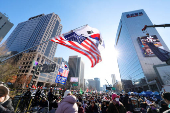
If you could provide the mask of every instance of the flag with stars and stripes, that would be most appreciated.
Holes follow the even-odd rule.
[[[105,48],[104,42],[101,37],[100,31],[87,25],[75,30],[73,30],[67,33],[65,33],[59,36],[55,37],[54,37],[50,40],[52,41],[59,44],[69,48],[84,55],[89,58],[89,59],[91,62],[91,67],[93,67],[98,63],[102,61],[101,54],[99,50],[102,48]]]

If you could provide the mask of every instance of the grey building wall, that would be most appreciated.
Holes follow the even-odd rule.
[[[112,86],[116,83],[116,79],[115,74],[111,74],[112,82]]]
[[[6,44],[9,52],[10,51],[16,51],[20,52],[24,50],[37,45],[45,41],[50,39],[50,38],[55,36],[60,35],[62,29],[62,25],[60,23],[61,20],[57,14],[51,13],[52,14],[43,15],[45,14],[38,15],[34,17],[29,18],[27,21],[19,23],[17,26],[8,38],[6,42]],[[48,42],[43,44],[31,50],[32,51],[37,51],[51,59],[53,59],[57,46],[57,44],[50,41]]]
[[[100,91],[100,79],[98,78],[94,78],[96,90],[99,91]]]
[[[84,87],[84,64],[81,59],[81,57],[75,56],[70,56],[69,59],[68,63],[69,67],[69,71],[68,78],[67,80],[70,81],[70,77],[79,77],[79,87],[80,85],[83,89]]]
[[[89,85],[89,89],[92,87],[94,91],[96,88],[95,80],[91,79],[88,79]]]
[[[8,17],[7,17],[3,14],[0,12],[0,43],[1,41],[6,35],[13,26],[14,24],[9,21]]]
[[[137,38],[142,36],[146,36],[146,33],[143,33],[141,29],[145,26],[143,25],[152,25],[152,23],[151,21],[143,9],[140,10],[139,10],[128,12],[122,13],[121,19],[118,28],[115,42],[115,46],[116,48],[119,52],[120,53],[118,58],[119,72],[120,70],[121,79],[126,80],[131,80],[135,87],[142,87],[148,85],[151,91],[150,85],[154,85],[149,83],[152,81],[154,81],[157,76],[153,68],[153,64],[163,64],[156,56],[152,57],[144,57],[144,56],[137,40]],[[148,28],[147,31],[150,35],[156,35],[160,41],[164,48],[164,49],[169,51],[168,47],[166,45],[159,34],[155,28]],[[131,17],[132,18],[127,18],[127,14],[133,14],[138,13],[138,15],[140,11],[142,14],[141,16]]]

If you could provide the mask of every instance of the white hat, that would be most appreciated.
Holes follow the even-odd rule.
[[[64,93],[63,99],[64,98],[67,96],[69,95],[67,94],[71,94],[71,91],[70,90],[66,90]]]
[[[5,96],[9,94],[9,89],[5,86],[1,84],[0,85],[0,91],[1,89],[0,94],[1,95]]]

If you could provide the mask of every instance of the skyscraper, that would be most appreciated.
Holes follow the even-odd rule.
[[[112,82],[112,86],[116,83],[116,79],[115,74],[111,74]]]
[[[52,37],[59,35],[60,35],[62,29],[62,25],[60,23],[61,20],[57,14],[52,13],[50,14],[46,14],[48,15],[41,14],[30,18],[26,21],[19,23],[17,26],[8,38],[6,42],[6,44],[8,51],[15,51],[20,52],[29,48],[37,45],[43,42],[48,40]],[[43,44],[29,51],[35,51],[39,52],[43,55],[47,56],[48,58],[53,59],[57,46],[57,44],[50,41],[48,42]]]
[[[142,41],[146,41],[152,39],[153,39],[158,42],[157,43],[158,48],[159,46],[165,49],[165,50],[169,50],[168,48],[155,28],[148,28],[147,31],[148,32],[150,36],[146,36],[146,33],[142,32],[142,28],[146,25],[152,25],[151,21],[143,9],[140,10],[139,10],[128,12],[122,13],[122,14],[118,28],[115,43],[115,48],[119,51],[119,55],[117,59],[119,67],[120,75],[121,79],[125,81],[129,80],[132,82],[133,86],[126,89],[128,91],[139,91],[146,90],[159,91],[161,87],[159,83],[160,83],[158,78],[153,68],[153,65],[158,64],[163,64],[152,52],[147,46],[148,45],[143,45]]]
[[[0,43],[1,41],[9,31],[13,26],[14,24],[10,22],[7,16],[5,15],[7,14],[2,14],[0,11]]]
[[[75,56],[69,56],[69,62],[68,60],[69,68],[69,72],[68,79],[66,79],[70,81],[70,77],[78,77],[79,79],[78,83],[79,87],[85,88],[84,87],[84,64],[81,59],[81,57]]]
[[[100,79],[98,78],[94,78],[96,90],[99,91],[100,91]]]

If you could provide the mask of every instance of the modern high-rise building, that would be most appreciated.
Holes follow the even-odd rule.
[[[54,57],[53,60],[54,61],[60,65],[63,63],[68,66],[69,66],[67,61],[66,61],[61,57]]]
[[[6,14],[2,14],[0,11],[0,43],[1,41],[6,35],[13,26],[15,24],[11,23]]]
[[[28,49],[37,45],[48,40],[52,37],[54,37],[61,34],[62,26],[60,23],[61,20],[57,14],[53,13],[50,14],[44,15],[45,14],[38,15],[30,18],[26,21],[19,23],[17,26],[11,34],[6,41],[6,44],[8,51],[15,51],[20,52],[24,50]],[[34,52],[36,51],[46,56],[50,59],[53,59],[57,46],[57,44],[50,41],[47,42],[37,47],[30,50],[31,52],[34,51]]]
[[[111,74],[112,82],[112,86],[116,83],[116,79],[115,74]]]
[[[92,90],[90,89],[96,90],[96,87],[95,80],[91,79],[88,79],[89,85],[90,86],[88,86],[90,90]]]
[[[84,64],[82,60],[81,61],[81,57],[75,56],[69,56],[69,62],[68,60],[69,70],[68,79],[66,80],[70,81],[70,77],[78,77],[78,84],[80,88],[81,86],[84,90]]]
[[[99,91],[100,91],[100,78],[94,78],[96,90]]]
[[[163,48],[168,51],[170,50],[168,48],[161,37],[155,28],[148,28],[147,31],[148,32],[150,36],[145,35],[147,33],[142,31],[142,28],[146,25],[153,25],[153,24],[143,9],[139,10],[137,10],[129,12],[124,12],[121,17],[117,32],[115,43],[115,47],[118,52],[119,50],[119,55],[117,58],[119,69],[121,79],[124,81],[130,80],[132,82],[133,86],[126,89],[126,90],[130,91],[149,90],[156,91],[160,91],[161,87],[160,85],[160,81],[156,74],[156,73],[153,67],[154,65],[163,64],[163,62],[158,59],[153,53],[149,47],[147,46],[145,42],[149,40],[154,42],[155,46],[162,48]]]
[[[9,31],[14,25],[15,24],[11,23],[6,14],[2,14],[0,11],[0,43],[1,41]]]

